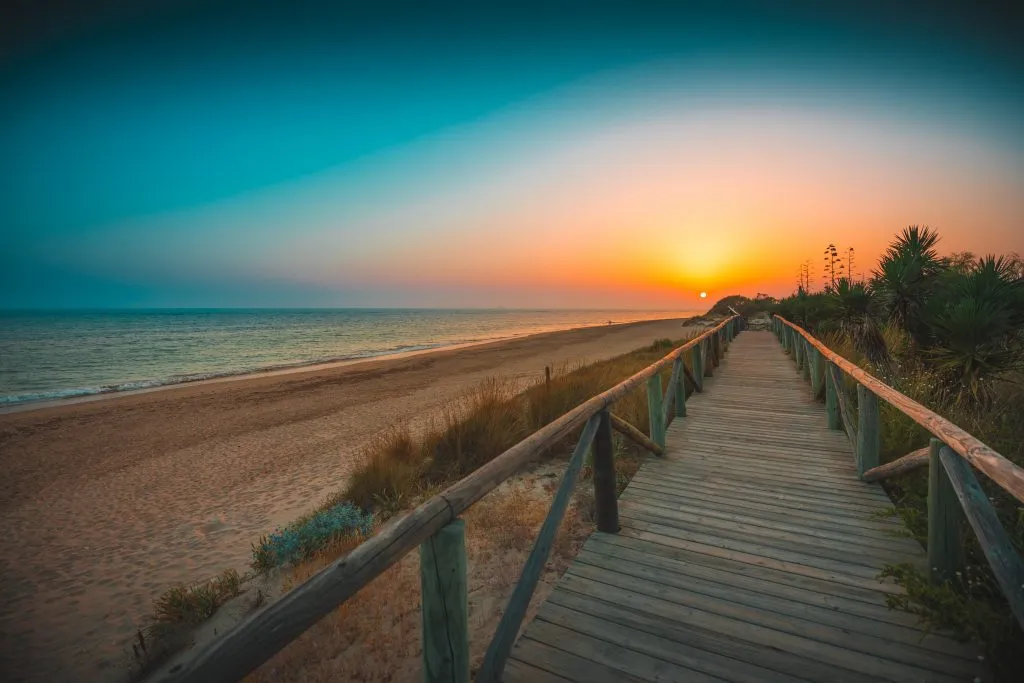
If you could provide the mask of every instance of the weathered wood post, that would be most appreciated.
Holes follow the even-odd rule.
[[[964,560],[961,532],[962,510],[947,472],[940,458],[940,451],[944,444],[940,440],[932,438],[929,447],[929,480],[927,505],[928,519],[928,563],[932,581],[938,583],[952,579],[955,573],[962,568]]]
[[[683,371],[683,359],[681,354],[674,362],[673,367],[673,377],[677,378],[675,386],[669,389],[675,391],[674,408],[674,415],[677,417],[686,417],[686,404],[685,375]]]
[[[814,350],[809,341],[801,337],[802,343],[802,373],[805,381],[811,382],[811,372],[810,368],[811,364],[811,355]]]
[[[824,379],[824,368],[823,357],[820,351],[816,348],[812,348],[811,353],[811,378],[812,398],[818,399],[822,394]]]
[[[858,423],[856,455],[857,459],[858,475],[863,477],[864,472],[879,465],[880,440],[879,417],[879,406],[877,396],[861,384],[857,384],[858,406]]]
[[[794,339],[794,357],[798,371],[802,369],[802,361],[803,349],[802,338],[793,331]]]
[[[662,402],[662,385],[660,373],[656,373],[647,380],[647,392],[649,419],[650,437],[653,441],[663,448],[665,447],[665,433],[664,416]]]
[[[713,376],[714,370],[714,364],[712,356],[712,343],[710,338],[706,338],[701,341],[700,346],[702,357],[702,363],[703,377],[709,377]]]
[[[457,518],[420,545],[423,665],[424,683],[469,683],[468,592],[464,521]]]
[[[823,369],[825,388],[825,402],[828,428],[832,430],[837,430],[841,429],[841,420],[839,404],[837,392],[842,390],[841,387],[837,387],[832,380],[831,373],[832,361],[825,361]]]
[[[703,381],[704,375],[703,364],[703,360],[700,343],[699,343],[691,349],[691,366],[693,378],[695,381],[701,383],[699,388],[703,389]]]
[[[597,530],[608,533],[618,533],[619,523],[617,503],[617,483],[615,470],[611,423],[609,410],[601,410],[599,423],[593,444],[593,458],[595,506]]]

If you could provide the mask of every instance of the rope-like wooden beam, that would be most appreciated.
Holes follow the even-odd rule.
[[[861,479],[866,482],[873,482],[907,473],[929,464],[929,448],[925,447],[912,452],[886,464],[867,470]]]
[[[621,434],[642,447],[659,456],[664,455],[664,449],[655,442],[646,436],[643,432],[627,421],[614,413],[610,413],[612,427]]]
[[[803,337],[829,360],[870,391],[912,419],[961,456],[1018,500],[1024,503],[1024,470],[953,423],[884,383],[834,352],[804,330],[783,318],[775,317]]]

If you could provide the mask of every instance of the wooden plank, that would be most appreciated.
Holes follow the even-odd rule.
[[[884,594],[879,592],[875,583],[864,586],[844,580],[837,581],[829,573],[798,565],[734,553],[724,553],[718,548],[693,544],[662,543],[663,539],[650,540],[626,533],[615,535],[595,535],[586,545],[615,546],[625,548],[635,556],[639,555],[666,558],[694,566],[709,567],[715,571],[741,575],[757,581],[768,581],[804,591],[815,591],[883,608],[893,614],[910,618],[913,624],[917,620],[911,615],[900,612],[892,612],[885,607]]]
[[[698,463],[692,463],[691,467],[685,469],[649,467],[649,472],[643,476],[658,476],[683,484],[699,481],[746,489],[750,492],[769,492],[779,494],[791,494],[813,500],[817,499],[824,503],[832,502],[844,504],[848,507],[861,508],[867,513],[871,513],[892,503],[875,493],[863,492],[837,482],[834,486],[826,485],[808,484],[801,486],[802,482],[783,476],[775,476],[759,470],[743,470],[722,465],[716,466],[702,466]]]
[[[562,677],[523,661],[514,659],[510,659],[507,665],[503,679],[503,683],[562,683],[571,682],[573,679]]]
[[[468,585],[464,521],[460,519],[451,522],[420,545],[422,663],[424,683],[469,683],[469,669]]]
[[[607,419],[602,420],[602,415],[606,415],[606,411],[602,411],[589,419],[581,435],[554,497],[549,511],[543,523],[505,610],[494,634],[475,679],[479,683],[491,683],[499,680],[547,560],[576,482],[586,454],[590,449],[600,425],[604,421],[606,431],[610,426]]]
[[[796,504],[785,499],[773,499],[764,497],[748,496],[736,492],[726,495],[716,491],[682,488],[671,490],[634,479],[621,498],[635,498],[652,504],[687,505],[703,510],[713,507],[720,510],[735,511],[772,518],[792,518],[800,523],[831,528],[848,528],[893,535],[905,529],[897,519],[861,512],[851,514],[847,511],[831,509],[814,504]]]
[[[733,575],[714,574],[710,576],[692,572],[667,571],[630,561],[588,553],[580,555],[569,570],[577,575],[603,580],[614,574],[641,581],[647,586],[656,585],[669,592],[673,589],[699,594],[717,600],[751,608],[759,612],[766,611],[791,617],[847,632],[902,645],[918,652],[913,657],[932,657],[939,660],[936,664],[948,659],[955,665],[966,659],[974,669],[977,652],[972,648],[955,647],[959,644],[942,637],[923,635],[918,628],[897,625],[837,609],[832,605],[804,602],[802,592],[788,591],[791,595],[778,596],[764,591],[760,585],[742,585],[731,580]],[[885,649],[885,645],[865,640],[865,649],[877,653]],[[628,588],[628,584],[618,583]]]
[[[883,510],[891,508],[891,504],[875,499],[864,499],[854,494],[837,494],[831,497],[827,489],[810,487],[804,493],[794,487],[785,487],[766,480],[754,481],[728,477],[729,473],[723,470],[706,473],[698,472],[657,472],[652,468],[648,468],[652,471],[639,473],[634,476],[649,485],[659,486],[679,492],[697,487],[727,497],[752,496],[776,502],[793,502],[793,507],[830,512],[835,514],[856,515],[866,519],[873,515],[881,515]]]
[[[732,550],[803,565],[870,581],[875,580],[881,568],[862,564],[853,564],[813,546],[747,536],[740,534],[704,533],[690,529],[683,529],[653,521],[648,521],[631,516],[619,519],[623,530],[629,529],[658,535],[662,537],[714,546],[727,550]]]
[[[844,525],[842,516],[818,515],[801,510],[783,507],[745,505],[743,500],[729,500],[715,505],[715,497],[706,495],[676,496],[651,495],[641,490],[637,492],[626,491],[620,502],[638,502],[651,507],[748,522],[754,520],[767,527],[777,527],[804,533],[809,536],[835,537],[878,547],[885,547],[918,556],[923,551],[915,540],[891,533],[897,529],[876,524],[869,524],[870,520],[864,519],[865,524],[858,524],[856,520],[848,520]]]
[[[650,502],[661,500],[670,503],[679,500],[703,508],[719,503],[716,508],[745,510],[755,514],[773,515],[785,517],[791,515],[802,522],[809,520],[831,525],[880,530],[884,533],[895,534],[904,529],[901,522],[894,518],[881,516],[870,512],[842,510],[804,501],[798,503],[783,497],[774,497],[750,495],[726,489],[724,493],[720,491],[681,487],[671,489],[634,478],[624,495],[634,496]]]
[[[788,559],[813,566],[820,566],[871,578],[875,577],[886,563],[896,563],[908,559],[901,553],[889,551],[861,552],[835,541],[830,542],[777,531],[767,535],[750,525],[729,525],[720,521],[708,520],[703,526],[684,525],[670,517],[629,505],[628,513],[624,510],[619,523],[625,526],[652,531],[665,535],[719,545],[725,547],[754,546],[767,552],[785,554]],[[920,566],[924,568],[925,562],[919,561]]]
[[[642,447],[655,454],[660,456],[664,455],[664,448],[653,441],[649,438],[643,432],[627,421],[614,413],[610,413],[611,426],[617,431]]]
[[[613,671],[620,676],[647,681],[663,681],[677,683],[692,681],[703,683],[721,683],[721,679],[712,677],[688,667],[671,663],[663,659],[652,657],[632,647],[620,645],[620,640],[609,640],[615,637],[599,627],[597,636],[577,630],[577,626],[584,628],[592,624],[581,614],[574,614],[575,621],[571,618],[561,618],[561,610],[557,605],[548,610],[552,618],[540,615],[531,628],[531,638],[550,643],[583,659]],[[589,683],[590,679],[581,676],[576,679]],[[614,676],[603,680],[608,681],[620,680]],[[635,644],[627,640],[628,646]],[[645,639],[640,646],[647,644]]]
[[[528,662],[539,670],[543,670],[546,674],[556,676],[561,680],[567,680],[585,682],[606,683],[614,681],[639,682],[645,680],[601,664],[556,646],[570,639],[580,639],[576,634],[570,632],[561,634],[562,639],[547,642],[531,637],[523,637],[518,644],[509,665],[517,659]],[[526,683],[531,683],[533,679],[526,679]],[[507,674],[504,680],[508,680]]]
[[[856,534],[856,527],[816,526],[804,523],[788,514],[782,516],[758,515],[751,512],[739,513],[733,509],[710,505],[698,507],[624,495],[621,500],[622,504],[639,505],[645,508],[654,508],[681,515],[690,521],[708,518],[765,528],[765,533],[776,530],[812,538],[836,541],[877,549],[881,548],[906,554],[920,554],[922,549],[913,539],[881,536],[874,529]]]
[[[694,554],[684,555],[686,562],[640,544],[636,539],[617,538],[613,541],[600,539],[587,543],[579,556],[581,562],[593,557],[615,558],[635,565],[639,568],[650,567],[662,569],[678,577],[697,577],[726,583],[788,600],[822,607],[916,630],[921,626],[916,616],[902,611],[889,609],[878,597],[877,593],[866,591],[867,599],[849,594],[852,589],[829,582],[737,563],[733,567],[726,561],[718,561],[714,558]],[[962,656],[975,657],[979,648],[965,645],[956,652],[963,652]],[[623,542],[635,545],[622,546]]]
[[[766,649],[741,643],[733,643],[733,656],[721,652],[723,638],[711,633],[699,634],[688,629],[672,628],[671,622],[638,618],[616,606],[565,590],[552,598],[552,604],[545,608],[536,632],[548,638],[559,638],[573,646],[577,640],[571,634],[582,633],[596,640],[615,644],[616,650],[608,654],[621,657],[617,664],[652,681],[673,680],[688,681],[695,675],[712,676],[714,681],[735,681],[739,683],[791,683],[792,677],[753,663],[760,656],[770,656]],[[741,653],[747,656],[740,660],[735,655]],[[793,662],[794,668],[805,661]],[[637,621],[645,628],[636,628]],[[559,626],[559,631],[548,626]]]
[[[803,336],[828,359],[877,396],[898,409],[962,456],[974,467],[978,469],[1020,501],[1024,503],[1024,470],[949,421],[897,391],[835,353],[804,331],[780,317],[781,321],[795,332]]]
[[[949,479],[969,523],[1006,599],[1019,625],[1024,629],[1024,562],[1014,548],[994,509],[967,462],[948,447],[944,446],[939,449],[939,457],[944,470],[948,473]]]
[[[707,600],[686,591],[668,591],[655,584],[624,579],[615,574],[602,582],[566,573],[558,588],[643,612],[745,641],[816,659],[825,663],[885,680],[901,683],[919,683],[924,675],[931,681],[962,681],[963,677],[927,669],[901,660],[918,659],[906,653],[900,661],[863,651],[865,638],[859,638],[818,625],[766,612],[758,612],[722,601]],[[969,662],[965,669],[977,671],[977,664]],[[904,650],[892,648],[898,657]],[[861,647],[850,648],[852,642]]]

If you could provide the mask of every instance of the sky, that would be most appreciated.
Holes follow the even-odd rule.
[[[1024,252],[1024,28],[1024,15],[973,3],[604,3],[371,3],[78,0],[40,1],[2,18],[0,63],[0,308],[297,306],[701,308],[700,294],[786,294],[794,290],[800,263],[810,261],[818,283],[826,244],[855,248],[855,272],[867,275],[891,236],[909,224],[927,224],[941,232],[943,251]]]

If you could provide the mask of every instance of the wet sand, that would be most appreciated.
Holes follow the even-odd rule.
[[[683,336],[679,319],[554,332],[458,349],[281,374],[182,386],[0,415],[0,671],[4,680],[117,680],[123,674],[125,647],[151,609],[152,600],[170,586],[208,578],[225,568],[247,569],[252,541],[307,511],[330,492],[340,488],[369,438],[395,423],[417,429],[436,416],[448,401],[489,376],[535,381],[543,377],[544,365],[603,359],[630,351],[658,338]]]

